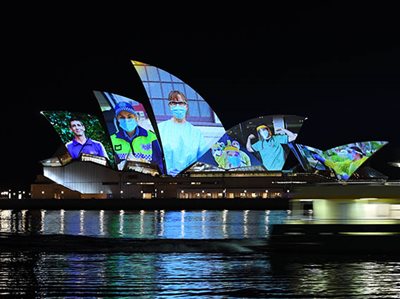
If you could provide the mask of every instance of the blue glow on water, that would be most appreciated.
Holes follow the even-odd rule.
[[[0,292],[1,296],[38,298],[127,297],[152,298],[351,298],[355,297],[366,298],[397,298],[400,291],[398,276],[400,272],[400,260],[375,259],[371,257],[363,259],[355,257],[345,258],[339,256],[302,258],[290,256],[274,257],[262,254],[205,254],[201,253],[167,254],[156,253],[150,254],[75,254],[0,252]]]
[[[18,250],[0,250],[0,296],[32,298],[102,298],[106,297],[121,298],[300,298],[397,298],[400,293],[400,257],[384,256],[301,255],[270,254],[262,252],[224,252],[210,253],[194,252],[178,253],[170,252],[122,253],[118,252],[106,253],[71,253]],[[252,242],[256,238],[268,238],[271,225],[283,222],[288,216],[286,211],[122,211],[43,211],[22,211],[0,210],[0,233],[7,234],[37,233],[46,235],[61,234],[115,238],[203,239],[207,247],[207,239],[241,239]]]
[[[282,223],[287,217],[286,211],[258,211],[254,210],[234,211],[225,210],[221,211],[165,211],[161,210],[151,211],[104,211],[82,210],[78,211],[60,210],[20,211],[2,210],[0,214],[0,232],[15,233],[33,232],[44,234],[61,234],[91,236],[121,238],[167,238],[190,239],[217,239],[240,238],[261,238],[268,237],[269,227],[275,223]]]

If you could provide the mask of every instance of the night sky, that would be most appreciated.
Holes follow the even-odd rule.
[[[146,101],[146,94],[129,59],[141,61],[168,71],[190,85],[210,104],[227,129],[241,122],[261,115],[290,114],[308,117],[296,142],[324,149],[357,141],[384,140],[391,142],[368,162],[376,169],[394,178],[400,178],[400,171],[386,163],[400,158],[399,110],[400,90],[400,24],[395,7],[356,5],[351,6],[328,3],[315,6],[269,6],[256,15],[246,11],[242,14],[204,15],[200,18],[168,14],[163,20],[151,15],[139,20],[134,14],[131,18],[96,16],[91,21],[81,16],[62,17],[55,15],[25,21],[20,27],[11,24],[2,41],[3,89],[1,116],[2,121],[1,130],[2,135],[1,152],[3,158],[0,186],[29,185],[41,170],[39,161],[52,156],[62,142],[45,118],[40,114],[40,110],[69,110],[102,116],[92,90],[110,91],[140,101]]]

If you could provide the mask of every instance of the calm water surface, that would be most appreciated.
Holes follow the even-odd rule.
[[[33,232],[43,234],[60,234],[123,238],[169,238],[214,239],[267,237],[272,223],[282,223],[287,216],[287,211],[254,211],[250,210],[240,211],[163,211],[123,211],[92,211],[44,210],[34,211],[24,210],[20,211],[0,210],[0,232],[6,233],[20,233]]]
[[[322,256],[292,255],[272,255],[260,253],[128,253],[93,253],[87,254],[30,252],[0,251],[0,295],[15,298],[198,298],[400,298],[400,257],[386,256],[354,256],[326,255]],[[124,238],[206,239],[267,238],[272,224],[283,222],[288,216],[286,211],[62,211],[20,211],[0,210],[0,233],[22,234],[27,233],[80,235],[101,237]]]

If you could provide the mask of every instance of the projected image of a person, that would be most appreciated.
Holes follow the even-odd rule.
[[[204,154],[209,149],[205,147],[205,140],[200,130],[187,121],[186,117],[188,110],[188,102],[186,96],[180,91],[173,90],[169,94],[168,98],[169,102],[168,106],[172,115],[170,119],[162,122],[158,124],[160,134],[163,147],[167,171],[168,174],[174,176],[194,162]]]
[[[218,142],[213,145],[212,144],[211,151],[212,155],[218,167],[223,168],[225,168],[226,162],[226,156],[224,152],[225,144],[222,142]]]
[[[250,134],[247,139],[246,148],[250,153],[259,152],[263,165],[267,170],[274,171],[282,170],[285,162],[285,152],[282,144],[286,144],[295,140],[298,135],[286,129],[282,128],[277,129],[276,134],[272,134],[271,130],[268,126],[264,125],[259,125],[256,129],[258,136],[258,141],[252,144],[252,140],[256,138],[255,134]]]
[[[240,167],[251,166],[251,162],[250,158],[245,152],[240,149],[240,144],[237,140],[233,140],[232,142],[232,146],[237,148],[239,150],[241,162],[240,165]]]
[[[82,153],[89,154],[101,157],[109,158],[104,147],[102,143],[87,137],[85,133],[86,129],[84,124],[82,120],[77,118],[70,118],[69,121],[69,129],[74,135],[73,139],[65,144],[69,153],[73,159],[78,159]]]
[[[118,131],[111,136],[112,145],[117,157],[118,169],[122,170],[126,161],[129,160],[154,164],[158,166],[161,173],[164,173],[164,168],[162,162],[162,156],[160,146],[155,133],[138,125],[139,114],[134,109],[131,103],[121,101],[115,105],[114,109],[115,111],[115,118]]]
[[[317,153],[312,153],[312,157],[316,160],[322,163],[326,166],[332,169],[336,174],[338,179],[346,180],[350,177],[352,173],[356,171],[368,158],[358,146],[352,146],[346,149],[347,154],[347,158],[340,160],[335,156],[329,157],[323,157]]]
[[[225,167],[226,169],[237,168],[241,166],[241,160],[240,153],[238,148],[231,145],[227,145],[224,149],[224,150],[226,154],[226,162]]]

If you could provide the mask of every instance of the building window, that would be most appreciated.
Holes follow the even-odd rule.
[[[215,120],[214,113],[201,96],[194,90],[192,88],[176,77],[164,71],[153,66],[146,65],[138,66],[138,71],[150,100],[152,105],[157,108],[153,111],[157,111],[156,118],[159,121],[168,120],[171,116],[168,107],[168,95],[171,90],[178,90],[184,93],[188,99],[189,113],[187,118],[191,123],[196,124],[196,122],[212,126],[215,125]]]

